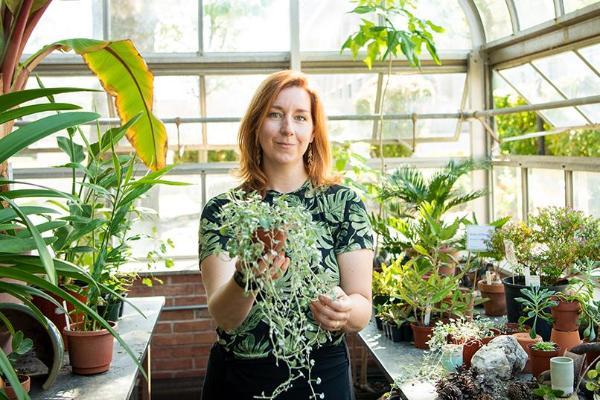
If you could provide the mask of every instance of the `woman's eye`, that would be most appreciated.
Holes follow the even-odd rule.
[[[307,117],[303,115],[298,115],[294,118],[296,118],[296,120],[301,121],[307,121]]]
[[[283,115],[279,112],[270,112],[268,116],[271,118],[281,118],[282,116]]]

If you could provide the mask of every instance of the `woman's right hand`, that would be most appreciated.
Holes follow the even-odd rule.
[[[286,257],[283,251],[276,252],[272,251],[266,254],[265,254],[258,260],[257,265],[253,267],[253,272],[256,277],[270,276],[271,279],[275,280],[283,276],[289,265],[290,261],[289,257]],[[238,261],[235,265],[237,270],[243,273],[245,266]]]

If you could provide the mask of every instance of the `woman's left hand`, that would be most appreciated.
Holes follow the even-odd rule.
[[[348,323],[352,309],[352,300],[341,288],[336,286],[334,289],[336,295],[335,300],[326,295],[320,295],[317,300],[311,301],[310,308],[315,320],[323,329],[330,331],[339,331],[344,329]]]

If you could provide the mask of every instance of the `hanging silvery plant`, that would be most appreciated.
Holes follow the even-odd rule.
[[[291,387],[292,382],[308,373],[307,379],[312,392],[311,398],[325,398],[313,385],[320,383],[320,379],[310,375],[314,362],[311,358],[311,352],[326,342],[333,340],[331,333],[319,327],[314,321],[309,309],[310,302],[323,293],[335,298],[334,288],[338,283],[337,277],[330,273],[317,271],[321,261],[321,253],[318,246],[323,228],[314,222],[311,215],[296,198],[283,195],[274,198],[273,204],[266,203],[258,193],[248,193],[238,190],[228,193],[228,201],[217,216],[222,225],[212,224],[206,228],[219,230],[220,234],[229,238],[226,245],[226,250],[220,249],[218,251],[227,253],[230,258],[236,258],[246,283],[246,294],[253,290],[257,292],[256,303],[260,303],[261,317],[269,325],[269,339],[272,353],[278,365],[282,360],[289,369],[288,379],[280,384],[271,394],[262,393],[254,398],[273,399]],[[271,274],[256,274],[261,269],[260,260],[268,260],[265,254],[284,251],[290,262],[286,272],[277,279],[272,279]]]

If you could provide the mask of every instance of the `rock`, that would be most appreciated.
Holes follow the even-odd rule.
[[[477,374],[481,374],[491,379],[495,378],[505,380],[509,379],[519,372],[523,369],[527,360],[527,354],[518,343],[514,337],[503,335],[495,338],[476,352],[471,361],[472,367]]]

